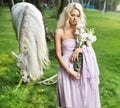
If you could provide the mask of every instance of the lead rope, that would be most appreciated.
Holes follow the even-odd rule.
[[[44,80],[43,80],[35,83],[40,84],[48,85],[52,85],[56,83],[57,83],[57,74],[53,76]]]

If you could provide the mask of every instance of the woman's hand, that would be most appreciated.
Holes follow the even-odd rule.
[[[70,58],[70,60],[73,64],[77,59],[78,61],[78,57],[79,53],[82,53],[82,48],[76,48],[72,54]]]
[[[70,76],[71,76],[73,80],[80,79],[80,73],[77,72],[73,70],[72,72],[71,70]]]

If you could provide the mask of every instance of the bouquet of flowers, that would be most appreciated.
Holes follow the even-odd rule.
[[[75,34],[77,39],[76,44],[76,48],[80,48],[91,47],[93,42],[97,41],[96,40],[96,35],[95,37],[94,32],[95,34],[94,29],[90,29],[86,28],[85,30],[84,26],[80,25],[77,25],[76,28]],[[82,61],[82,56],[81,52],[78,56],[78,58],[74,64],[73,66],[75,71],[80,72],[81,65]]]

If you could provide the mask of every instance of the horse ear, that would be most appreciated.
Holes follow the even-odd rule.
[[[19,56],[14,52],[13,51],[11,52],[13,56],[14,56],[18,59]]]

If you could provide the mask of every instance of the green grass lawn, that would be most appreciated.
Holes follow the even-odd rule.
[[[19,52],[18,51],[18,47],[15,34],[12,27],[10,12],[8,8],[6,7],[1,8],[0,6],[0,108],[57,108],[56,105],[56,85],[47,86],[45,85],[40,85],[33,82],[26,84],[22,84],[20,83],[21,77],[19,70],[16,66],[16,59],[12,56],[11,51]],[[111,12],[107,13],[106,12],[104,16],[101,16],[101,12],[96,10],[85,10],[85,13],[87,17],[88,27],[96,28],[95,29],[97,39],[96,43],[92,44],[95,50],[99,65],[100,71],[100,92],[101,104],[102,108],[119,108],[120,104],[120,50],[120,13],[113,13]],[[57,73],[58,63],[55,56],[54,49],[54,42],[52,42],[54,41],[48,42],[49,53],[51,62],[51,64],[48,70],[45,70],[45,74],[44,78],[47,78]],[[57,20],[53,17],[55,13],[55,10],[54,10],[48,9],[50,10],[45,10],[45,19],[50,30],[53,33],[56,27],[56,24]]]

